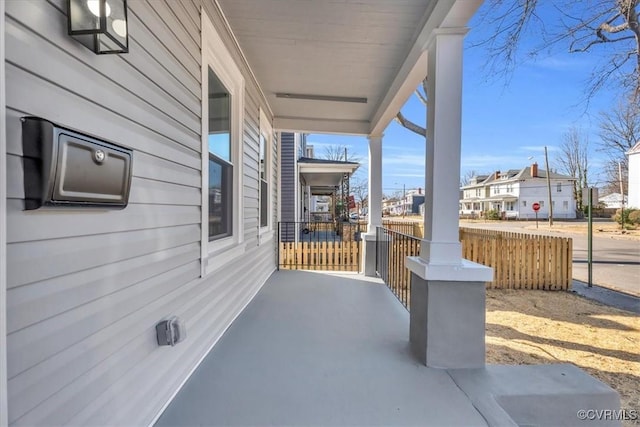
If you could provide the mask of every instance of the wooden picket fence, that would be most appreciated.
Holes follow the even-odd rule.
[[[572,239],[560,237],[479,229],[460,228],[460,237],[463,258],[494,268],[494,280],[487,283],[487,288],[498,289],[561,290],[568,290],[572,281]],[[378,228],[377,272],[406,307],[409,303],[410,287],[410,275],[405,266],[406,256],[415,256],[419,254],[419,241],[413,242],[413,238],[385,228]]]
[[[279,268],[290,270],[314,270],[337,271],[359,271],[360,267],[361,241],[357,241],[352,238],[347,241],[280,242],[279,247]]]
[[[486,285],[490,288],[511,289],[568,290],[572,281],[572,239],[568,238],[491,230],[464,228],[460,227],[460,239],[462,246],[462,255],[465,259],[494,268],[494,280]]]

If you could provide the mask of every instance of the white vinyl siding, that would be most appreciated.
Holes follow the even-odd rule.
[[[6,286],[7,282],[6,271],[6,220],[0,221],[0,426],[8,425],[7,406],[7,380],[6,351]],[[5,2],[1,0],[0,5],[0,130],[0,168],[7,177],[8,174],[6,152],[6,132],[4,131],[6,122],[5,111],[5,47],[4,39],[5,29],[4,17],[5,7]],[[7,180],[3,177],[0,181],[0,212],[2,216],[6,210],[7,188]]]
[[[66,0],[2,2],[6,8],[7,188],[7,288],[8,416],[10,425],[150,425],[275,268],[275,242],[258,246],[258,189],[256,177],[260,109],[269,109],[212,0],[174,1],[129,1],[130,54],[97,56],[66,35]],[[201,278],[202,204],[201,56],[200,27],[201,5],[210,18],[246,82],[238,163],[242,173],[237,182],[239,237],[246,245],[245,253],[219,268],[214,276]],[[129,205],[121,211],[49,208],[24,212],[20,116],[35,115],[133,149],[133,177]],[[168,315],[179,315],[187,324],[187,339],[174,347],[157,347],[154,325]]]

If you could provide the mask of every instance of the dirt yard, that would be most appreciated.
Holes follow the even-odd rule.
[[[486,327],[487,363],[502,364],[525,364],[572,363],[612,387],[621,395],[621,409],[640,411],[640,315],[606,306],[581,297],[570,292],[533,291],[529,290],[487,290],[487,312]],[[614,239],[630,239],[640,241],[640,227],[635,230],[620,230],[619,223],[598,221],[593,223],[594,236],[607,236]],[[556,221],[551,231],[555,233],[587,233],[587,221]],[[622,422],[624,427],[640,425],[640,420]],[[522,224],[524,229],[535,229],[535,224]],[[405,221],[422,221],[420,217],[410,217]],[[545,222],[544,229],[550,230]]]
[[[568,292],[487,290],[487,363],[514,364],[572,363],[614,388],[620,395],[623,409],[640,411],[640,316],[596,303]],[[640,426],[640,421],[624,421],[623,426]]]

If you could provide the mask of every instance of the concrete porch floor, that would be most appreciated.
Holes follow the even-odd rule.
[[[381,281],[354,274],[329,274],[316,272],[282,271],[275,273],[220,340],[157,422],[156,426],[216,425],[396,425],[485,426],[485,421],[445,370],[425,368],[411,355],[408,339],[409,314]]]
[[[444,370],[424,367],[412,354],[409,347],[409,314],[381,281],[353,273],[282,271],[274,273],[254,299],[233,323],[158,420],[156,426],[366,426],[418,425],[423,426],[549,426],[594,425],[594,420],[576,417],[581,410],[618,410],[621,406],[616,392],[572,365],[518,366],[488,366],[484,369]],[[621,425],[617,419],[597,419],[596,425]]]

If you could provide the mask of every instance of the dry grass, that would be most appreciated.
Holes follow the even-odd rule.
[[[487,290],[487,362],[498,364],[523,364],[572,363],[614,388],[621,396],[622,408],[640,410],[640,316],[600,304],[567,292]],[[625,426],[640,425],[640,421],[627,421]]]

